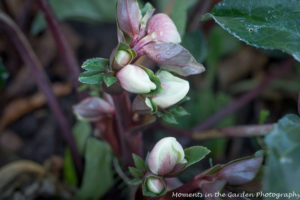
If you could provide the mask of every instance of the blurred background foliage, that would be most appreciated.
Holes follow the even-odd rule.
[[[262,50],[247,46],[211,21],[202,22],[197,30],[190,30],[188,23],[198,1],[194,0],[152,0],[151,3],[157,8],[156,12],[166,12],[174,21],[183,39],[182,45],[190,51],[198,61],[204,63],[207,71],[203,74],[190,77],[191,89],[189,93],[191,100],[184,105],[190,115],[179,119],[177,127],[185,129],[190,129],[218,111],[239,95],[254,88],[279,60],[288,56],[278,51]],[[61,141],[61,136],[57,132],[55,120],[43,101],[36,105],[28,104],[28,99],[33,99],[38,92],[32,81],[26,77],[31,74],[18,66],[22,66],[13,49],[5,53],[5,44],[0,47],[1,58],[0,65],[0,91],[3,96],[0,102],[1,108],[1,134],[0,138],[1,148],[1,165],[20,158],[30,159],[42,163],[49,160],[53,163],[53,155],[58,155],[57,166],[64,169],[63,179],[65,183],[74,187],[78,182],[69,149]],[[57,16],[63,22],[63,28],[80,62],[88,58],[97,56],[104,57],[109,55],[116,44],[115,9],[117,0],[49,0]],[[126,196],[125,184],[118,177],[112,163],[112,152],[107,144],[90,136],[100,137],[101,133],[94,133],[90,125],[82,122],[77,122],[73,130],[81,155],[85,158],[86,166],[82,183],[77,194],[77,199],[112,199],[117,191]],[[273,123],[287,113],[295,113],[297,104],[297,93],[300,89],[300,66],[285,76],[274,81],[267,90],[255,100],[238,112],[227,117],[215,125],[216,128],[226,127],[241,124]],[[75,104],[74,96],[67,84],[66,72],[58,58],[55,46],[42,14],[33,8],[33,17],[28,33],[31,42],[51,80],[56,83],[64,83],[64,88],[60,85],[61,96],[60,100],[69,119],[75,120],[70,107]],[[195,166],[180,177],[184,181],[188,180],[208,167],[210,163],[223,163],[236,158],[252,154],[261,148],[261,138],[246,139],[242,138],[223,138],[204,141],[193,141],[193,143],[207,146],[212,152],[207,160]],[[266,139],[266,144],[271,147],[272,156],[268,159],[267,163],[277,162],[276,157],[278,152],[285,155],[290,153],[298,163],[290,168],[295,171],[295,166],[299,166],[299,160],[295,151],[299,144],[292,144],[295,148],[288,152],[281,152],[281,141],[286,139],[279,137],[297,137],[289,135],[289,129],[285,132],[288,136],[278,136],[280,128],[288,129],[285,121],[294,117],[289,117],[281,121],[277,128]],[[144,133],[145,149],[150,149],[158,139],[169,134],[151,129]],[[21,13],[25,2],[19,0],[13,0],[9,2],[11,8],[16,15]],[[24,104],[31,105],[30,109],[12,116],[6,113],[18,112],[16,105]],[[273,176],[274,180],[267,179],[268,184],[267,189],[284,188],[280,186],[271,186],[272,182],[281,182]],[[280,169],[268,167],[268,176],[279,171],[283,173]],[[185,145],[191,145],[187,139],[178,139]],[[112,186],[117,186],[114,192],[109,192]],[[5,144],[12,141],[12,146]],[[274,145],[273,140],[279,142]]]

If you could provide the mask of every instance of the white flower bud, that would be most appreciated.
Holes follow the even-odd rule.
[[[175,25],[168,15],[161,13],[153,16],[149,21],[147,25],[147,31],[148,35],[150,35],[156,40],[161,42],[180,43],[181,41],[181,39],[177,29]]]
[[[137,66],[129,64],[124,67],[117,73],[117,77],[123,89],[127,90],[128,92],[141,94],[144,93],[148,93],[152,90],[156,90],[156,85],[151,81],[147,73],[141,68]]]
[[[166,108],[173,105],[177,103],[184,98],[187,94],[189,90],[189,82],[183,79],[177,77],[171,74],[170,72],[166,71],[160,71],[157,75],[159,78],[161,82],[161,86],[163,89],[163,91],[157,95],[152,98],[153,102],[157,105],[162,108]]]
[[[118,67],[119,69],[127,65],[131,61],[132,57],[127,51],[123,50],[119,50],[118,52],[117,50],[115,57],[115,61],[114,65],[117,65],[117,69]],[[116,68],[115,66],[114,68]]]
[[[150,176],[146,178],[146,186],[148,191],[153,193],[156,194],[161,194],[166,188],[166,186],[162,178],[153,176]]]
[[[186,163],[184,151],[182,147],[177,141],[174,137],[167,137],[162,139],[158,142],[156,144],[150,153],[148,160],[148,164],[150,171],[154,174],[162,176],[167,175],[183,168],[185,163]],[[177,167],[180,166],[180,169]]]

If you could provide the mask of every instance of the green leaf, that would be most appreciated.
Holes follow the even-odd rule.
[[[129,185],[136,186],[140,185],[142,182],[142,180],[140,179],[132,179],[127,182]]]
[[[182,107],[180,106],[174,106],[176,107],[172,107],[169,111],[176,116],[185,116],[190,114]]]
[[[137,169],[145,171],[143,170],[146,170],[146,165],[143,159],[137,155],[136,154],[132,154],[134,162],[135,165]]]
[[[185,157],[187,161],[187,163],[185,167],[186,168],[198,162],[203,159],[206,155],[210,153],[210,150],[205,147],[201,146],[194,146],[187,148],[183,151],[185,152]]]
[[[264,124],[269,116],[270,115],[270,111],[268,110],[261,110],[259,117],[259,124]]]
[[[163,88],[162,90],[160,79],[153,73],[153,71],[145,67],[141,66],[140,66],[148,75],[151,81],[156,85],[156,89],[147,94],[147,96],[152,97],[150,96],[154,96],[162,92]]]
[[[194,56],[197,61],[201,63],[202,62],[205,60],[207,53],[207,43],[204,37],[202,32],[198,31],[194,32],[186,33],[183,38],[182,45],[183,46],[190,51],[190,53]]]
[[[89,84],[101,84],[103,79],[103,75],[96,71],[88,71],[81,73],[79,77],[79,81],[82,83]]]
[[[154,8],[151,3],[147,2],[141,10],[141,13],[143,17],[147,12],[148,12],[153,10]]]
[[[7,79],[9,76],[9,75],[6,70],[3,63],[1,57],[0,59],[0,89],[3,87],[4,83]]]
[[[104,58],[92,58],[87,60],[82,64],[81,68],[82,67],[84,69],[88,71],[102,72],[106,70],[107,70],[108,64],[109,64],[109,60]]]
[[[130,167],[128,168],[131,175],[136,178],[139,179],[143,178],[144,174],[142,170],[132,167]]]
[[[86,147],[85,156],[84,155],[85,161],[85,166],[82,184],[75,198],[79,200],[84,199],[91,199],[95,200],[101,198],[113,185],[112,157],[112,153],[110,148],[107,143],[94,138],[88,138]]]
[[[166,112],[164,113],[162,113],[158,114],[158,117],[161,117],[163,120],[164,121],[167,123],[173,124],[177,124],[178,123],[176,119],[172,113]]]
[[[116,4],[117,0],[59,0],[49,0],[49,2],[59,20],[61,21],[68,20],[73,20],[86,22],[91,23],[113,22],[115,20],[115,16]],[[38,33],[46,27],[46,24],[44,18],[40,12],[35,19],[32,28],[31,26],[31,31],[34,35]]]
[[[64,180],[68,185],[73,186],[77,186],[78,182],[77,175],[76,176],[76,171],[74,163],[72,159],[72,156],[69,148],[67,148],[65,149],[64,158],[64,167],[63,174]]]
[[[75,138],[78,149],[80,154],[83,155],[86,146],[87,138],[91,136],[92,130],[90,123],[85,121],[77,121],[72,130],[73,134]]]
[[[265,141],[268,149],[267,159],[265,167],[264,180],[264,192],[275,192],[282,193],[289,192],[293,191],[300,194],[299,182],[300,178],[300,173],[299,169],[300,163],[300,123],[300,119],[297,115],[289,114],[283,118],[277,123],[272,131],[265,137]]]
[[[103,77],[103,81],[104,81],[107,87],[109,87],[114,84],[114,83],[118,81],[118,79],[114,76],[108,75],[104,75]]]
[[[294,56],[294,58],[300,61],[300,31],[298,27],[300,26],[300,15],[299,11],[300,7],[300,0],[273,0],[269,1],[253,0],[223,0],[211,11],[210,16],[223,28],[240,40],[244,41],[248,44],[259,48],[272,49],[279,49]]]

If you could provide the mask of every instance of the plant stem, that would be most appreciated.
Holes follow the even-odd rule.
[[[229,115],[234,112],[241,108],[250,102],[258,96],[263,90],[269,86],[272,81],[278,78],[290,70],[294,63],[294,59],[290,58],[280,64],[274,71],[273,73],[272,73],[268,76],[256,87],[245,94],[241,96],[234,101],[229,104],[212,116],[205,121],[195,127],[194,130],[200,131],[205,130],[212,127],[213,125]]]
[[[175,135],[183,137],[189,137],[193,139],[194,140],[202,140],[219,138],[226,137],[245,137],[262,136],[266,135],[274,128],[274,124],[267,124],[263,125],[252,125],[236,126],[223,128],[215,129],[204,131],[186,130],[182,130],[172,127],[168,127],[163,125],[159,125],[160,129]]]
[[[33,51],[29,43],[25,37],[17,26],[6,14],[0,13],[0,29],[4,31],[7,35],[22,58],[27,67],[30,69],[36,81],[39,88],[44,94],[52,111],[56,117],[58,123],[61,129],[63,136],[65,140],[68,144],[70,148],[72,155],[79,177],[81,177],[82,171],[82,165],[81,158],[78,151],[75,141],[72,134],[70,125],[65,117],[59,104],[51,89],[50,84],[45,73],[42,68],[40,63]]]
[[[50,5],[47,0],[37,0],[39,7],[44,15],[45,18],[56,43],[61,58],[67,67],[70,73],[73,84],[76,90],[80,85],[78,78],[80,74],[80,68],[78,63],[74,55],[74,53],[70,46],[64,33],[59,25],[59,23]]]
[[[128,95],[128,93],[124,91],[122,94],[118,95],[112,95],[113,101],[114,102],[115,112],[118,129],[119,136],[122,154],[123,159],[129,161],[126,159],[130,159],[130,155],[126,146],[126,137],[128,137],[128,129],[131,123],[131,114],[130,101]]]
[[[200,21],[202,16],[207,12],[208,12],[212,5],[212,0],[202,0],[197,3],[195,7],[196,7],[194,12],[193,12],[189,18],[192,19],[188,22],[190,22],[188,26],[188,30],[192,31],[196,31],[197,29],[200,25]]]

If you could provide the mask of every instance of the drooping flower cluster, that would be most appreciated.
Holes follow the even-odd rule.
[[[128,92],[138,94],[139,102],[142,98],[146,109],[152,109],[158,106],[160,108],[165,109],[177,103],[185,97],[189,90],[189,82],[172,74],[174,73],[185,76],[201,73],[205,70],[203,66],[197,62],[189,52],[179,44],[181,42],[181,38],[175,25],[168,15],[161,13],[153,15],[154,11],[153,7],[148,4],[142,9],[140,9],[136,0],[119,0],[117,7],[118,37],[119,44],[111,58],[111,67],[115,72],[121,87]],[[162,68],[154,74],[150,69],[140,65],[136,62],[140,57],[145,55],[159,65]],[[124,43],[128,48],[124,48]],[[122,48],[119,47],[122,43]]]

